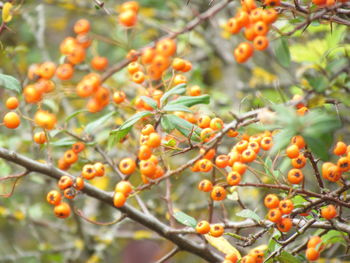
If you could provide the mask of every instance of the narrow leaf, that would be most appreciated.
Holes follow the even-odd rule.
[[[7,89],[15,91],[18,93],[21,93],[22,91],[22,89],[19,81],[15,78],[9,75],[1,74],[0,75],[0,86],[1,86]]]
[[[168,98],[172,95],[178,94],[182,94],[185,93],[186,89],[186,84],[180,84],[176,86],[168,91],[164,93],[160,100],[161,105],[165,105],[164,104]]]

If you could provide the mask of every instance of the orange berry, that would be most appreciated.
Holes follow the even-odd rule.
[[[280,207],[279,206],[280,201],[279,199],[275,194],[269,194],[265,197],[264,201],[264,205],[268,208],[271,209]]]
[[[202,141],[206,142],[210,141],[210,139],[214,137],[215,133],[213,129],[209,128],[204,128],[201,132],[200,137]]]
[[[75,46],[72,52],[66,57],[68,62],[74,65],[79,64],[84,61],[86,56],[86,52],[84,48],[82,46],[78,45],[76,46]]]
[[[289,218],[282,218],[280,222],[278,222],[277,227],[281,232],[289,232],[292,227],[293,223],[292,225],[292,220]]]
[[[122,173],[126,175],[130,175],[131,174],[135,171],[136,167],[136,164],[134,160],[130,158],[125,158],[121,160],[119,164],[119,168]]]
[[[218,155],[215,160],[215,165],[220,168],[225,168],[228,164],[229,157],[226,155]]]
[[[232,263],[236,263],[238,260],[238,259],[237,255],[234,253],[230,254],[228,254],[225,256],[225,260],[227,260]]]
[[[126,10],[121,13],[120,14],[118,18],[120,24],[126,27],[130,27],[134,26],[137,22],[137,13],[135,11],[128,9],[130,10]]]
[[[255,151],[251,149],[247,148],[249,149],[244,150],[242,153],[242,162],[247,163],[251,162],[255,160],[257,155]]]
[[[82,190],[84,187],[84,181],[82,177],[76,177],[74,182],[73,187],[77,190]]]
[[[243,263],[256,263],[256,261],[254,257],[250,255],[247,255],[243,257],[242,258],[240,262]]]
[[[36,134],[35,132],[33,139],[35,143],[40,144],[44,144],[47,140],[45,133],[46,132],[37,132]]]
[[[224,231],[224,227],[222,225],[218,224],[213,224],[215,225],[210,226],[210,231],[209,231],[211,236],[215,237],[219,237],[223,235]]]
[[[40,65],[39,70],[40,76],[45,79],[50,79],[54,76],[56,69],[56,65],[52,62],[45,62]]]
[[[55,206],[54,211],[55,215],[60,218],[65,218],[69,217],[71,212],[71,208],[70,208],[69,204],[62,202],[61,203]]]
[[[248,148],[248,143],[249,145],[248,141],[244,140],[242,140],[238,142],[235,146],[236,151],[240,153],[241,153]]]
[[[144,135],[150,135],[150,134],[155,132],[155,130],[152,124],[147,124],[146,126],[142,128],[141,133]]]
[[[310,247],[312,248],[308,248],[305,253],[306,253],[306,256],[307,260],[312,261],[316,261],[320,256],[319,250],[318,252],[315,248]]]
[[[180,58],[175,58],[172,63],[172,66],[174,70],[182,71],[185,67],[186,65],[185,60],[184,60]]]
[[[152,154],[152,148],[147,145],[141,145],[138,152],[138,158],[141,160],[146,160],[150,158]]]
[[[196,232],[200,234],[205,234],[209,233],[210,229],[211,229],[210,225],[207,221],[203,220],[203,221],[198,222],[196,226]]]
[[[249,23],[249,14],[245,11],[242,10],[242,11],[237,12],[235,17],[237,22],[240,27],[243,27],[248,25]]]
[[[249,16],[250,20],[250,22],[254,23],[262,20],[262,16],[263,10],[261,8],[257,8],[255,9],[251,12]]]
[[[228,31],[232,34],[235,34],[239,33],[242,27],[241,25],[235,17],[234,18],[230,18],[227,22],[226,27]]]
[[[152,63],[154,56],[155,58],[156,53],[155,49],[150,47],[145,48],[142,52],[141,58],[141,62],[144,64],[148,64]]]
[[[291,143],[297,145],[299,149],[301,149],[305,147],[306,145],[306,144],[302,136],[298,135],[296,136],[295,136],[291,139]]]
[[[275,209],[272,209],[268,211],[268,215],[267,215],[269,220],[275,223],[277,223],[281,220],[282,216],[282,215],[281,211],[277,208],[273,208]]]
[[[284,214],[290,214],[294,208],[293,202],[291,200],[288,199],[280,201],[279,206],[279,208],[283,215]]]
[[[241,162],[235,162],[232,167],[232,170],[237,172],[242,175],[244,174],[247,169],[247,165]]]
[[[29,85],[25,87],[23,91],[23,94],[27,103],[36,103],[42,100],[42,92],[40,92],[37,88],[37,86],[33,85]]]
[[[65,175],[61,177],[58,182],[58,187],[62,190],[67,189],[67,188],[72,186],[73,185],[73,181],[71,177]]]
[[[350,170],[350,158],[348,157],[342,157],[337,161],[337,165],[339,168],[340,172],[346,172]]]
[[[211,192],[211,198],[215,201],[221,201],[225,199],[227,194],[226,190],[221,186],[215,186]]]
[[[291,146],[287,147],[286,152],[287,156],[292,159],[295,158],[297,158],[298,157],[300,153],[299,151],[299,147],[297,145],[293,144],[294,145],[289,145]]]
[[[201,191],[206,192],[210,192],[212,190],[213,186],[212,182],[206,179],[201,181],[200,181],[198,185],[198,189]]]
[[[296,158],[292,159],[292,166],[295,168],[299,168],[297,169],[303,168],[306,164],[306,159],[303,154],[298,154],[300,155]]]
[[[321,216],[326,219],[329,220],[330,220],[336,217],[337,215],[337,211],[334,205],[329,205],[321,209]]]
[[[337,142],[337,143],[334,148],[333,151],[334,154],[339,156],[345,154],[347,149],[347,145],[344,142],[341,141]]]
[[[173,79],[173,83],[175,86],[180,84],[187,83],[187,79],[186,76],[180,74],[176,74]]]
[[[144,82],[145,78],[145,76],[143,72],[139,71],[135,72],[132,76],[132,81],[138,84],[140,84]]]
[[[105,167],[103,163],[99,162],[98,162],[93,165],[96,173],[95,175],[99,177],[100,177],[104,176],[105,172]]]
[[[197,122],[198,126],[203,129],[206,128],[208,128],[210,126],[211,118],[207,115],[203,115],[200,117],[199,118]]]
[[[121,207],[125,204],[126,200],[126,199],[125,195],[121,192],[115,192],[113,199],[113,203],[115,207]]]
[[[52,205],[57,205],[61,202],[62,198],[61,199],[61,194],[60,192],[56,190],[54,190],[50,191],[47,195],[47,202]]]
[[[150,134],[149,135],[149,139],[148,137],[147,145],[152,148],[155,148],[160,146],[161,144],[161,138],[159,134],[155,132],[154,132]]]
[[[272,137],[269,136],[267,137],[262,138],[262,139],[260,144],[262,149],[266,151],[270,149],[271,149],[271,148],[273,144]]]
[[[318,244],[322,243],[322,239],[318,236],[312,236],[309,240],[307,244],[307,248],[316,248],[318,245]],[[325,247],[323,243],[321,246],[319,246],[319,251],[323,250],[324,246]]]
[[[72,77],[74,73],[74,69],[72,65],[67,63],[66,64],[62,64],[57,67],[56,74],[57,77],[62,80],[68,80]]]
[[[67,150],[64,155],[64,161],[70,165],[74,163],[78,160],[78,155],[72,150]]]
[[[73,188],[68,188],[64,190],[64,194],[65,198],[70,199],[74,199],[77,193],[75,189]]]
[[[210,124],[210,128],[214,130],[219,130],[223,129],[224,125],[224,122],[219,118],[213,118],[212,120],[211,118]]]
[[[72,147],[73,152],[77,153],[77,154],[81,152],[85,149],[85,144],[82,142],[77,142],[73,144]]]
[[[71,167],[70,166],[68,163],[67,164],[63,158],[60,158],[58,162],[58,168],[62,170],[67,170]]]
[[[159,41],[156,45],[156,49],[157,53],[168,57],[174,55],[176,51],[176,43],[173,39],[169,39],[167,38]]]
[[[75,33],[78,34],[82,33],[86,33],[90,31],[90,22],[88,20],[84,19],[82,19],[78,20],[74,25],[74,29],[73,27]]]
[[[211,161],[207,159],[202,159],[198,161],[198,167],[200,172],[208,172],[212,170],[213,165]]]
[[[90,180],[94,178],[96,174],[96,172],[94,166],[90,164],[87,164],[83,166],[82,173],[83,178],[88,179],[86,180]]]
[[[297,169],[291,169],[288,173],[288,181],[292,184],[299,184],[303,181],[304,177],[304,176],[301,170]]]
[[[281,1],[279,0],[264,0],[264,5],[273,7],[278,6],[282,5],[281,4]]]
[[[9,112],[7,113],[6,113],[3,119],[3,122],[6,127],[10,129],[16,129],[20,124],[20,119],[19,115],[15,112]]]
[[[234,54],[235,58],[238,63],[243,63],[247,61],[253,54],[254,53],[254,49],[252,45],[253,44],[247,43],[249,42],[245,42],[240,44],[239,45],[234,51]],[[247,29],[246,30],[247,32]]]
[[[93,58],[90,63],[92,68],[96,70],[102,71],[106,69],[108,66],[108,59],[105,57],[96,56],[94,57]]]
[[[238,172],[232,171],[227,175],[227,176],[226,180],[229,185],[234,186],[239,184],[241,180],[241,176]]]
[[[12,110],[16,109],[19,105],[19,102],[17,98],[15,97],[9,97],[6,101],[6,106],[7,108]]]
[[[271,8],[272,9],[265,9],[262,14],[262,21],[263,21],[268,25],[273,23],[277,20],[278,14],[276,10]]]
[[[266,24],[265,22],[261,21],[257,21],[253,26],[254,33],[258,36],[264,36],[268,33],[269,29],[269,28]]]
[[[122,91],[116,91],[118,92],[114,92],[113,97],[113,101],[117,104],[119,104],[123,102],[123,100],[124,102],[126,98],[126,94]]]
[[[129,181],[120,181],[120,182],[116,184],[115,188],[115,192],[119,192],[123,194],[126,197],[130,196],[129,195],[132,191],[132,186]]]
[[[153,178],[156,170],[156,165],[153,161],[149,160],[145,160],[147,161],[141,161],[139,167],[140,165],[140,170],[141,174],[142,174],[150,178],[154,179],[156,178]]]
[[[253,42],[254,48],[260,51],[262,51],[266,49],[269,45],[269,42],[266,36],[257,36],[254,40]]]

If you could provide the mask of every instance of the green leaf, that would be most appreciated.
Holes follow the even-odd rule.
[[[201,140],[200,139],[200,135],[201,129],[197,126],[175,115],[167,115],[168,120],[174,127],[176,129],[182,134],[186,137],[188,138],[192,131],[192,136],[191,139],[197,141]]]
[[[328,151],[329,149],[325,144],[323,140],[319,138],[312,137],[305,135],[303,136],[307,144],[310,149],[316,156],[324,161],[328,160],[329,159],[329,155]],[[332,134],[328,135],[332,138]]]
[[[275,142],[270,152],[271,155],[273,155],[282,149],[286,148],[286,147],[290,142],[291,138],[296,135],[296,131],[295,131],[292,129],[284,129],[272,137],[274,137],[273,141]]]
[[[237,216],[245,218],[249,218],[254,220],[256,221],[260,221],[261,219],[255,212],[249,209],[244,209],[235,215],[237,215]]]
[[[332,244],[339,243],[346,244],[346,241],[344,239],[344,234],[342,232],[334,230],[330,230],[324,235],[320,238],[322,239],[323,243],[328,244]]]
[[[192,113],[192,111],[187,107],[182,105],[178,105],[176,104],[174,105],[167,105],[162,109],[165,111],[176,111],[187,112]]]
[[[15,91],[20,94],[22,92],[22,88],[20,82],[15,78],[9,75],[1,74],[0,75],[0,86],[4,87],[4,88]]]
[[[329,85],[329,81],[328,80],[325,76],[321,75],[316,75],[318,76],[307,76],[306,79],[307,79],[309,83],[313,88],[316,92],[322,92],[326,90]]]
[[[210,96],[206,94],[207,95],[195,96],[182,96],[177,99],[172,101],[168,103],[168,105],[172,105],[176,104],[183,105],[189,107],[199,104],[209,104],[210,102]]]
[[[68,138],[63,138],[56,141],[50,142],[50,145],[57,146],[70,146],[72,145],[77,141],[73,139],[66,137]]]
[[[85,128],[85,132],[91,134],[91,133],[95,133],[98,128],[105,126],[105,125],[107,122],[116,112],[113,111],[92,122],[89,123]]]
[[[174,218],[180,223],[184,225],[192,227],[196,227],[197,223],[197,221],[192,217],[183,212],[179,211],[178,211],[174,213]]]
[[[161,126],[165,131],[169,133],[173,130],[175,129],[175,126],[174,125],[169,118],[171,118],[168,116],[172,116],[167,114],[166,114],[161,117]]]
[[[149,97],[145,96],[141,96],[140,99],[141,99],[147,104],[154,109],[157,109],[158,107],[158,105],[156,101]]]
[[[277,39],[275,46],[275,52],[277,60],[281,65],[285,67],[289,67],[291,62],[291,58],[289,49],[288,44],[286,39],[282,37],[282,38]]]
[[[164,104],[168,98],[172,95],[178,94],[182,94],[186,92],[186,84],[180,84],[176,86],[168,91],[164,93],[160,100],[161,105],[165,105]]]
[[[277,257],[278,262],[283,263],[301,263],[301,261],[296,257],[285,251],[281,251],[283,252]]]
[[[87,109],[81,109],[79,110],[78,110],[69,115],[65,118],[64,122],[67,122],[81,113],[85,112],[89,112],[88,111]]]
[[[126,136],[130,131],[133,125],[142,118],[148,116],[152,115],[153,114],[149,111],[143,111],[135,114],[127,120],[118,128],[110,132],[110,137],[113,136],[111,137],[113,138],[109,138],[109,145],[110,147],[113,142],[118,142]]]

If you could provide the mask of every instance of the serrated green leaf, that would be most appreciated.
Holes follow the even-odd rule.
[[[20,94],[22,92],[22,88],[20,82],[15,78],[9,75],[1,74],[0,75],[0,86],[10,90],[12,90]]]
[[[281,65],[285,67],[289,67],[291,62],[291,58],[289,49],[287,41],[285,38],[281,37],[282,38],[277,39],[275,45],[275,52],[277,60]]]
[[[210,96],[206,94],[207,95],[195,96],[182,96],[168,103],[168,105],[176,105],[174,104],[183,105],[189,107],[200,104],[209,104],[210,102]]]
[[[186,92],[186,84],[180,84],[176,86],[168,91],[164,93],[160,100],[161,105],[165,105],[164,104],[168,98],[172,95],[176,95],[182,94]]]
[[[192,111],[187,107],[183,105],[179,105],[177,104],[173,105],[169,104],[170,105],[166,105],[163,109],[165,111],[176,111],[187,112],[192,113]]]
[[[110,112],[94,121],[89,123],[85,128],[84,131],[89,134],[94,133],[95,133],[98,128],[105,126],[105,125],[110,118],[115,114],[117,113],[115,112]]]
[[[141,99],[148,105],[154,109],[157,109],[158,107],[158,105],[156,101],[149,97],[145,96],[141,96],[140,99]]]
[[[196,227],[197,223],[197,221],[192,217],[183,212],[179,211],[178,211],[173,214],[174,218],[180,223],[184,225],[192,227]]]
[[[254,220],[256,221],[260,221],[261,219],[255,212],[249,209],[244,209],[235,215],[237,215],[237,216],[245,218],[249,218]]]

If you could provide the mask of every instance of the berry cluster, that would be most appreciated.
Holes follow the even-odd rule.
[[[264,6],[273,8],[268,8],[264,9],[257,6],[254,0],[241,0],[242,9],[237,12],[235,16],[231,18],[227,21],[226,28],[231,34],[238,34],[244,27],[244,36],[246,40],[254,42],[252,44],[249,42],[244,42],[239,44],[234,51],[234,57],[238,63],[243,63],[247,61],[253,54],[255,49],[261,51],[265,50],[269,46],[269,42],[267,35],[270,29],[270,25],[276,21],[278,16],[277,11],[272,7],[280,5],[280,1],[274,1],[264,0]]]
[[[284,215],[288,215],[293,211],[294,207],[293,203],[290,199],[285,199],[281,201],[280,200],[277,195],[273,194],[269,194],[264,198],[264,203],[265,207],[269,209],[267,216],[270,221],[274,223],[276,223],[278,229],[282,232],[289,232],[292,227],[292,220],[288,217],[283,217]]]
[[[139,4],[135,1],[130,1],[122,4],[120,8],[119,21],[120,24],[126,27],[131,27],[137,24],[137,14],[139,10]]]

